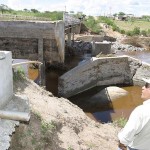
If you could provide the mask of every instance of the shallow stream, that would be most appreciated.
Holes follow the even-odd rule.
[[[129,92],[129,96],[123,97],[114,101],[110,103],[104,104],[101,103],[100,99],[97,99],[94,104],[90,99],[92,96],[102,90],[102,87],[100,87],[94,88],[90,90],[70,98],[68,99],[71,101],[75,104],[82,108],[85,113],[91,118],[98,121],[103,122],[110,122],[117,119],[118,118],[123,117],[128,118],[132,110],[138,105],[142,104],[141,95],[141,87],[137,86],[130,86],[128,87],[121,87]],[[55,69],[47,69],[46,72],[46,89],[51,92],[56,96],[57,96],[58,90],[58,80],[59,76],[63,74],[65,72]],[[145,62],[150,63],[150,51],[145,51],[139,52],[135,51],[131,52],[123,52],[119,51],[116,55],[128,55],[132,57],[137,58]],[[38,69],[33,69],[29,68],[28,70],[28,74],[30,79],[35,80],[38,76]],[[77,64],[80,58],[74,59],[76,58],[72,59],[71,59],[70,63],[73,63],[73,65]]]

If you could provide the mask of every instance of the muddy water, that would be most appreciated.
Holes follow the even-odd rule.
[[[16,67],[16,69],[17,69],[21,68],[24,72],[26,76],[30,79],[35,81],[38,80],[39,74],[39,69],[32,66],[30,65],[32,64],[23,64],[21,65]],[[22,59],[14,59],[13,62],[13,64],[18,63],[24,62],[28,62],[30,60]]]
[[[116,56],[123,55],[127,55],[141,60],[145,62],[150,63],[150,51],[136,51],[128,52],[118,51],[116,54]]]
[[[129,95],[113,101],[114,102],[103,104],[102,105],[101,100],[98,99],[93,103],[90,99],[93,95],[97,93],[105,87],[97,88],[92,89],[79,95],[73,96],[75,97],[70,98],[71,101],[79,106],[87,115],[88,116],[94,120],[96,120],[102,122],[109,122],[121,117],[125,117],[128,118],[132,110],[137,106],[141,104],[142,104],[141,95],[141,87],[135,86],[132,86],[128,87],[121,87],[124,89],[128,91]],[[56,96],[57,96],[58,90],[58,80],[59,76],[63,74],[64,72],[59,70],[55,70],[47,69],[46,72],[46,89],[51,92]],[[149,51],[141,52],[135,52],[137,51],[131,52],[123,52],[119,51],[116,55],[129,55],[129,56],[137,58],[148,63],[150,63],[150,53]],[[36,80],[38,76],[38,69],[34,69],[29,67],[28,70],[29,79]],[[73,60],[70,62],[74,64],[77,64],[76,60],[77,59]],[[79,61],[79,57],[78,59],[77,61]]]
[[[88,116],[94,120],[96,120],[102,122],[109,122],[117,119],[118,118],[123,117],[128,118],[132,110],[137,106],[141,104],[142,104],[141,95],[141,87],[135,86],[132,86],[128,87],[121,87],[124,89],[128,91],[129,93],[129,95],[113,101],[112,103],[102,104],[99,99],[93,103],[94,102],[91,102],[90,98],[104,88],[106,87],[99,88],[95,88],[76,96],[69,98],[69,100],[83,109],[83,110],[87,115]],[[51,91],[54,95],[57,95],[58,89],[58,77],[63,73],[56,70],[48,70],[50,71],[46,71],[46,86],[47,90]],[[143,61],[150,63],[150,52],[137,52],[133,51],[135,52],[119,52],[115,55],[128,55],[142,60]],[[76,59],[74,58],[76,60],[71,61],[71,63],[73,63],[77,64]],[[78,59],[77,61],[79,61],[79,58],[76,58]]]
[[[129,95],[124,97],[122,97],[116,100],[113,100],[110,105],[112,106],[107,108],[106,109],[101,111],[101,110],[93,112],[91,115],[97,120],[103,122],[109,122],[117,119],[118,118],[123,117],[128,118],[132,110],[137,106],[141,104],[142,104],[141,95],[141,87],[135,86],[132,86],[128,87],[121,87],[124,89],[128,91],[129,93]]]
[[[102,122],[109,122],[117,119],[118,118],[123,117],[128,118],[131,112],[135,107],[139,105],[143,102],[141,98],[141,87],[135,86],[131,86],[127,87],[121,87],[124,89],[128,91],[129,93],[129,95],[113,101],[112,103],[107,105],[108,106],[103,108],[92,110],[94,108],[91,108],[92,111],[91,112],[85,109],[85,107],[83,107],[83,109],[89,117],[95,120]],[[130,52],[124,52],[118,51],[120,52],[117,52],[116,56],[125,55],[127,55],[141,60],[142,61],[149,63],[150,63],[150,51],[144,51],[140,52],[136,51]],[[85,104],[87,102],[83,100]],[[94,107],[95,108],[99,106]],[[99,105],[101,105],[100,103]],[[76,101],[75,102],[76,104]],[[77,103],[78,105],[78,102]]]

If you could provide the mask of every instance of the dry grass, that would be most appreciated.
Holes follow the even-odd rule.
[[[141,37],[130,37],[125,39],[121,42],[124,44],[128,44],[138,47],[142,47],[146,49],[146,50],[150,50],[150,39],[148,36],[147,38]]]
[[[116,20],[114,21],[117,26],[121,29],[127,31],[132,30],[136,27],[139,27],[141,31],[142,30],[146,30],[150,29],[150,22],[146,21],[132,21],[134,22],[128,21],[120,21]]]

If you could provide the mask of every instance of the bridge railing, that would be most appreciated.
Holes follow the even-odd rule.
[[[49,18],[38,17],[26,16],[16,15],[4,14],[0,14],[0,20],[35,20],[39,21],[37,20],[42,21],[51,21],[51,19]]]
[[[65,23],[66,28],[67,26],[72,25],[80,24],[81,20],[80,22],[80,19],[78,19],[71,15],[67,13],[64,13],[63,16],[63,20]]]

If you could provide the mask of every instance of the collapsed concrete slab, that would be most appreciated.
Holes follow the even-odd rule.
[[[142,85],[142,77],[146,77],[150,78],[150,64],[145,63],[140,61],[140,60],[130,57],[126,56],[121,56],[119,57],[110,57],[96,58],[94,57],[79,65],[66,73],[59,78],[59,82],[58,93],[61,96],[66,97],[70,97],[94,87],[98,86],[123,84],[124,85],[131,85],[135,84],[138,85]]]

